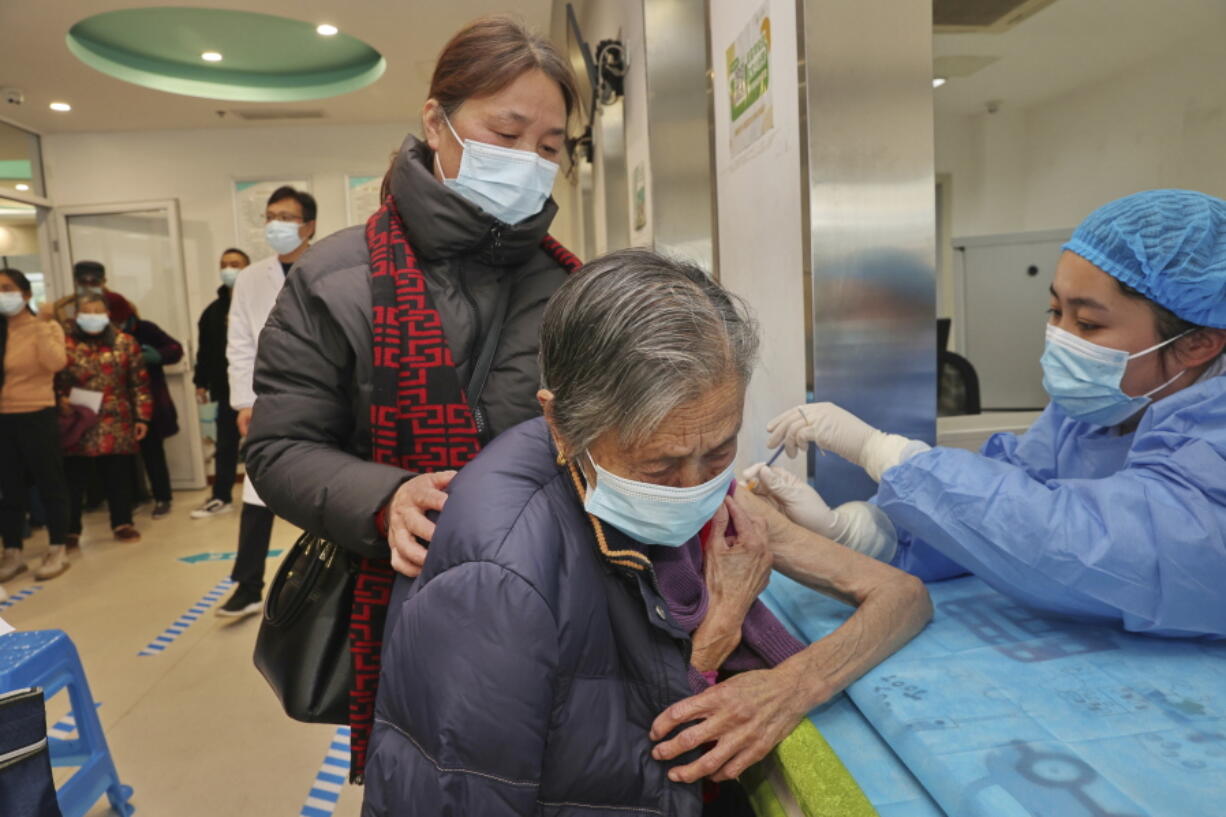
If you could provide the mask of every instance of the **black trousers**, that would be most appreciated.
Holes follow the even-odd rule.
[[[132,523],[132,490],[134,459],[133,455],[106,455],[94,457],[70,456],[63,459],[69,487],[69,534],[80,534],[82,529],[82,502],[91,471],[96,470],[104,485],[109,510],[112,529]]]
[[[69,516],[68,490],[64,473],[56,408],[48,408],[37,412],[0,415],[0,531],[5,548],[21,548],[25,517],[28,506],[30,485],[37,488],[45,509],[50,545],[66,544]]]
[[[231,579],[239,584],[257,592],[263,592],[265,564],[268,557],[272,527],[275,515],[265,507],[244,502],[240,517],[238,549]]]
[[[240,439],[237,426],[237,412],[230,406],[228,394],[218,400],[216,423],[215,471],[212,497],[229,504],[232,500],[232,493],[236,478]]]
[[[141,455],[149,481],[152,494],[155,501],[168,503],[172,501],[171,482],[165,451],[163,439],[147,436],[140,444]]]

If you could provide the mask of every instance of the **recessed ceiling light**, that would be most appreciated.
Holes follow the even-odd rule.
[[[938,76],[933,78],[932,83],[933,88],[938,88],[942,86],[947,83],[947,78]]]
[[[29,184],[19,183],[14,186],[17,191],[25,192],[30,190]]]
[[[221,53],[214,51],[206,51],[201,54],[201,59],[208,62],[219,62],[223,59],[223,55]]]
[[[73,110],[70,104],[62,102],[52,102],[49,106],[51,110],[59,112],[67,112]]]
[[[339,29],[334,25],[328,24],[320,24],[316,29],[318,34],[322,36],[333,36],[339,33]]]

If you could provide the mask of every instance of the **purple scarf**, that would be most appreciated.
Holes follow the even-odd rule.
[[[700,535],[680,547],[651,547],[651,560],[660,590],[675,621],[691,635],[705,618],[709,602],[703,567],[704,559]],[[720,668],[720,672],[739,672],[773,667],[803,649],[805,645],[793,637],[760,600],[755,600],[744,620],[741,642]],[[691,664],[689,671],[690,684],[696,693],[706,689],[710,684]]]

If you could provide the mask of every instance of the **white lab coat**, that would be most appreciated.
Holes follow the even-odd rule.
[[[227,329],[227,355],[231,405],[236,411],[254,406],[256,399],[254,389],[254,372],[259,336],[273,308],[285,281],[285,275],[278,257],[274,255],[252,264],[241,271],[233,287]],[[264,506],[250,479],[246,478],[243,483],[243,502]]]

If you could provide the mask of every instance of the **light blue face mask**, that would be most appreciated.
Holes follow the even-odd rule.
[[[108,314],[90,313],[79,313],[76,317],[76,322],[81,329],[88,334],[93,335],[99,334],[104,331],[110,322]]]
[[[267,241],[271,248],[280,256],[292,253],[300,247],[304,242],[299,233],[300,223],[275,220],[267,223],[265,232]]]
[[[712,480],[693,487],[679,488],[635,481],[618,476],[600,467],[589,454],[589,459],[597,473],[596,487],[589,491],[584,503],[585,510],[643,544],[679,547],[694,537],[719,509],[733,478],[733,464]]]
[[[25,306],[24,294],[18,291],[16,292],[0,292],[0,314],[9,317],[13,317],[19,314]]]
[[[462,141],[444,113],[443,118],[455,139],[464,148],[457,178],[445,179],[436,151],[435,164],[444,185],[500,221],[512,226],[539,213],[550,196],[559,165],[532,152],[506,148],[469,139]]]
[[[220,275],[223,285],[230,288],[234,286],[240,271],[239,269],[232,267],[222,267],[220,270]]]
[[[1186,333],[1132,355],[1125,351],[1097,345],[1050,324],[1046,331],[1046,348],[1041,360],[1044,373],[1043,385],[1053,402],[1072,419],[1104,427],[1116,426],[1144,409],[1151,401],[1152,395],[1161,391],[1187,372],[1183,370],[1165,383],[1142,395],[1133,397],[1123,392],[1120,386],[1129,361],[1152,353],[1183,337]]]

